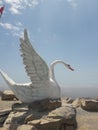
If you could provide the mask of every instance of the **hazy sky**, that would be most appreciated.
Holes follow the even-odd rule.
[[[47,63],[48,65],[55,60],[60,59],[71,65],[75,70],[74,73],[63,66],[64,65],[59,64],[55,66],[55,75],[57,80],[60,85],[65,87],[72,86],[79,86],[77,87],[86,86],[98,86],[98,0],[0,0],[0,6],[5,5],[5,9],[3,14],[0,20],[0,68],[3,70],[11,77],[17,82],[28,82],[29,78],[26,74],[22,61],[21,54],[19,50],[20,48],[19,43],[20,45],[19,39],[23,34],[24,28],[27,28],[29,34],[30,40],[32,44],[36,50]],[[2,87],[6,82],[0,77],[0,83]]]

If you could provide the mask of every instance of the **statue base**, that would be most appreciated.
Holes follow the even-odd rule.
[[[55,109],[59,107],[61,107],[62,104],[61,99],[44,99],[42,100],[33,102],[28,105],[28,107],[31,111],[31,109],[34,110],[40,111],[51,110]]]

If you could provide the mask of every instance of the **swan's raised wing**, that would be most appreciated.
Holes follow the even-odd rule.
[[[29,40],[28,35],[26,30],[24,30],[24,38],[20,38],[20,40],[21,44],[20,44],[23,60],[23,62],[25,66],[26,71],[32,82],[33,83],[39,83],[44,80],[48,80],[49,78],[49,69],[47,65],[43,59],[38,55],[32,46]]]

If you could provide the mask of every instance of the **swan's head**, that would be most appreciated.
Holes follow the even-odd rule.
[[[72,66],[68,64],[61,60],[56,60],[51,64],[51,68],[53,68],[55,64],[59,63],[63,63],[62,64],[66,66],[64,67],[66,67],[72,71],[73,71],[75,70],[71,67]]]
[[[74,71],[74,69],[70,66],[72,65],[66,64],[65,65],[66,67],[72,71]]]

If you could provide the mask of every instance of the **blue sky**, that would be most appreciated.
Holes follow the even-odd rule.
[[[71,65],[75,70],[74,72],[67,70],[63,65],[59,64],[55,66],[55,75],[57,80],[60,85],[65,87],[65,88],[69,86],[74,87],[80,87],[85,86],[94,87],[98,86],[98,0],[12,0],[0,0],[0,6],[5,5],[5,9],[1,19],[0,20],[0,68],[3,70],[11,77],[17,82],[28,82],[29,78],[26,74],[22,61],[20,54],[19,37],[23,36],[23,32],[24,28],[27,28],[29,34],[30,40],[33,46],[36,50],[47,63],[48,65],[55,60],[60,59]],[[0,76],[0,87],[5,85],[4,81]]]

